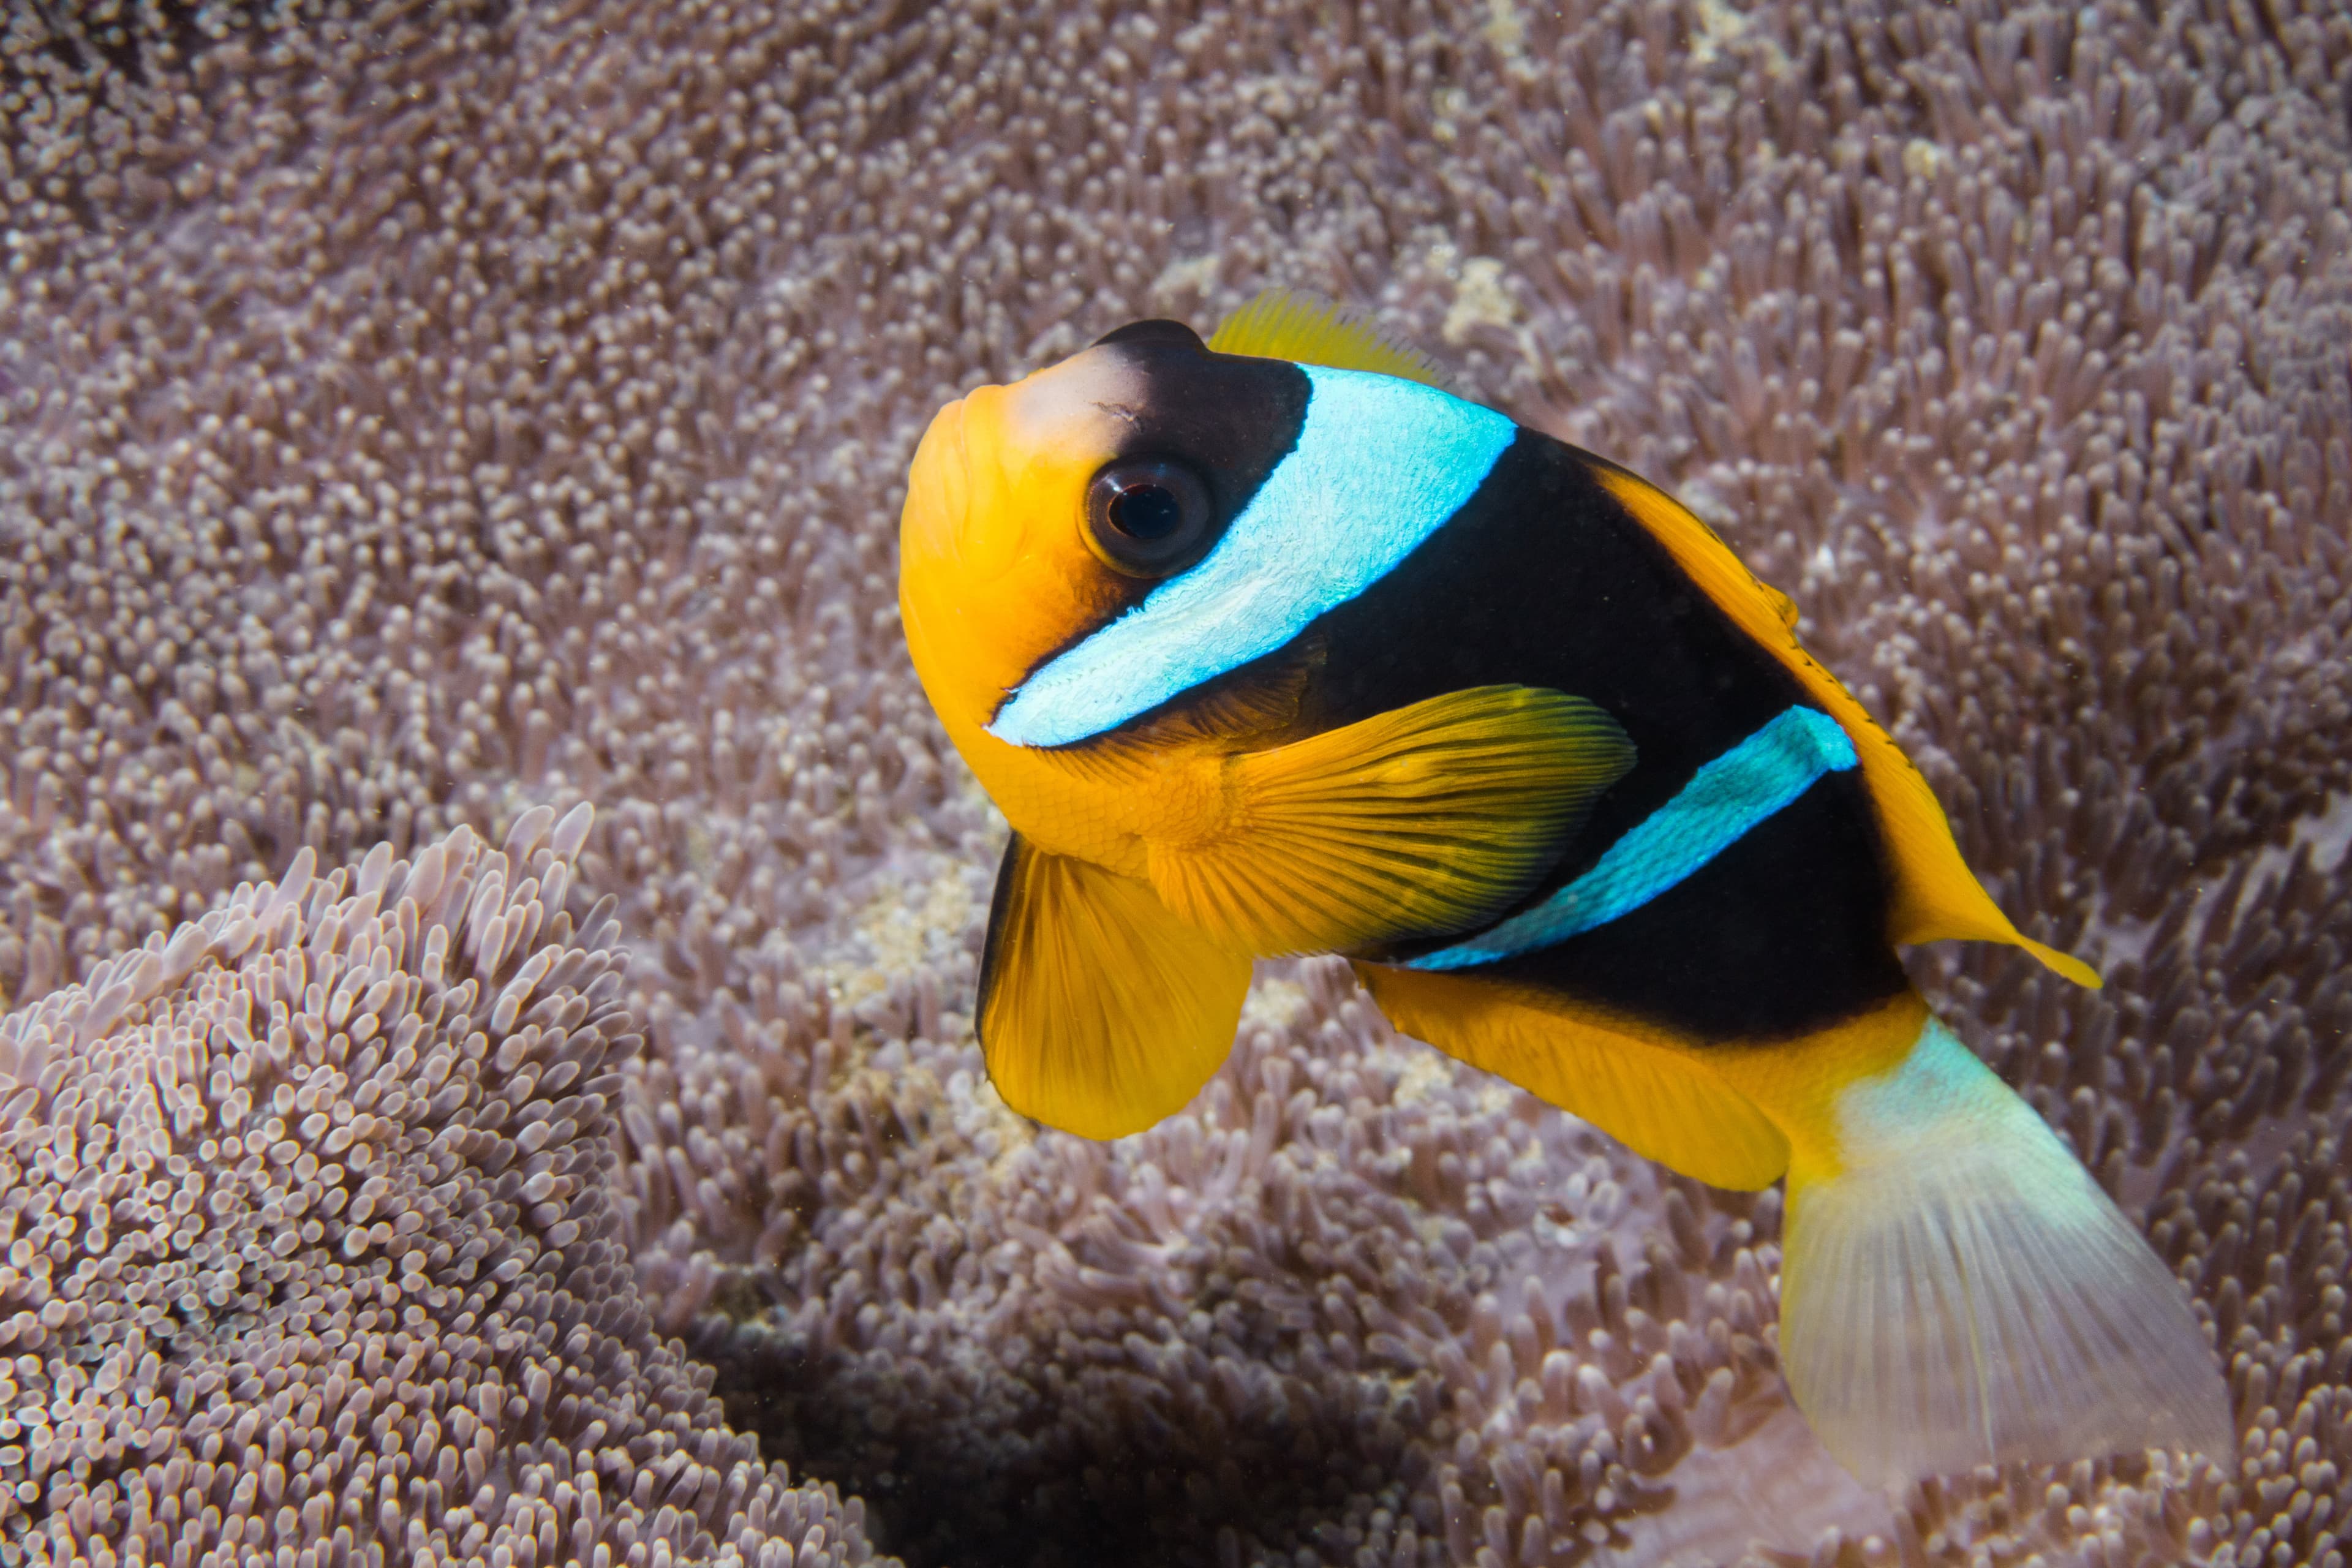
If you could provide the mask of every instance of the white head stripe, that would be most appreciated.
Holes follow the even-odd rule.
[[[995,715],[988,732],[1016,745],[1066,745],[1105,731],[1202,683],[1278,649],[1315,621],[1381,579],[1469,500],[1517,433],[1507,417],[1414,382],[1368,373],[1302,365],[1311,390],[1300,437],[1206,557],[1108,625],[1038,668]]]

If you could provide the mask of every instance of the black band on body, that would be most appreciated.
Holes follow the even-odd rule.
[[[1591,476],[1587,454],[1524,429],[1469,504],[1384,580],[1315,624],[1324,655],[1312,709],[1318,727],[1343,724],[1450,690],[1497,682],[1551,688],[1592,700],[1617,720],[1637,749],[1635,767],[1600,799],[1580,839],[1529,894],[1498,921],[1535,904],[1589,868],[1608,846],[1674,796],[1699,768],[1793,705],[1811,703],[1793,672],[1751,638],[1684,573],[1663,545]],[[1541,952],[1464,972],[1535,984],[1709,1041],[1788,1038],[1829,1025],[1898,992],[1906,982],[1887,938],[1887,870],[1874,816],[1859,773],[1834,773],[1683,883],[1627,916]],[[1443,944],[1433,941],[1371,956],[1405,958]]]

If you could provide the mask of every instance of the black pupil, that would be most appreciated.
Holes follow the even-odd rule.
[[[1167,487],[1146,483],[1126,488],[1109,501],[1108,510],[1110,522],[1125,534],[1139,540],[1157,541],[1174,532],[1183,521],[1181,500]]]

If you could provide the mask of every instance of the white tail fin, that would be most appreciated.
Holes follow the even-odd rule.
[[[1844,1088],[1836,1100],[1838,1170],[1808,1181],[1791,1173],[1784,1263],[1780,1356],[1794,1399],[1837,1459],[1863,1479],[1885,1483],[2008,1461],[2067,1461],[2157,1447],[2199,1451],[2228,1468],[2238,1451],[2225,1383],[2180,1284],[2039,1116],[1941,1025],[1930,1019],[1902,1065]]]

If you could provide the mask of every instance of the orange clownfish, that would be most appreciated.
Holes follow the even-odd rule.
[[[982,387],[940,411],[916,452],[901,527],[900,609],[914,666],[950,738],[1014,829],[994,890],[975,1017],[990,1075],[1011,1107],[1055,1127],[1102,1139],[1142,1130],[1186,1103],[1229,1051],[1255,956],[1341,952],[1394,1026],[1570,1110],[1677,1172],[1730,1189],[1788,1182],[1780,1355],[1795,1402],[1842,1463],[1872,1480],[2167,1446],[2234,1458],[2234,1428],[2217,1361],[2178,1281],[2040,1117],[1933,1016],[1897,962],[1898,945],[1950,938],[2011,942],[2080,984],[2099,983],[2085,964],[2021,935],[1967,868],[1925,779],[1794,634],[1795,611],[1681,504],[1626,470],[1439,389],[1429,363],[1320,301],[1272,293],[1203,341],[1178,322],[1139,321],[1012,385]]]

